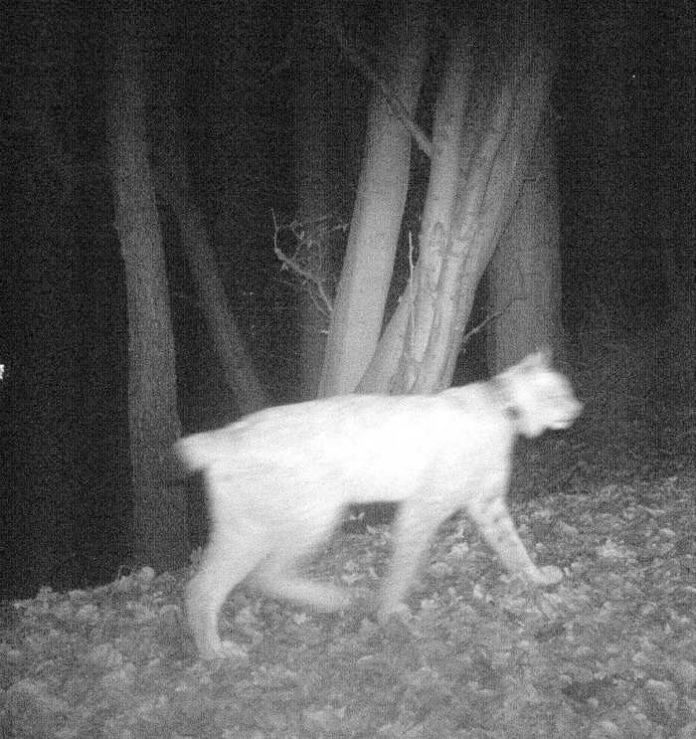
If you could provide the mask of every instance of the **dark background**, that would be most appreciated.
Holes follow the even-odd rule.
[[[58,121],[72,171],[81,173],[66,200],[56,203],[56,172],[47,166],[45,184],[27,181],[28,159],[37,158],[26,115],[28,81],[45,74],[35,62],[35,14],[29,3],[5,6],[0,32],[2,101],[0,151],[3,180],[0,196],[0,362],[6,366],[0,389],[0,443],[2,487],[2,597],[31,595],[39,583],[63,589],[112,580],[129,558],[130,493],[126,406],[127,332],[123,270],[114,226],[113,197],[106,167],[102,91],[104,64],[94,7],[65,4],[54,9],[46,37],[61,65],[50,73],[58,86],[53,120]],[[559,63],[552,96],[560,191],[563,273],[563,318],[569,346],[606,339],[629,342],[636,353],[649,354],[647,387],[656,382],[672,348],[663,328],[669,306],[660,262],[664,239],[690,233],[693,260],[695,32],[693,8],[687,3],[635,3],[605,9],[600,3],[572,4],[558,28]],[[298,400],[297,295],[282,276],[272,251],[271,209],[293,214],[293,91],[298,77],[287,44],[293,16],[291,3],[248,3],[172,3],[180,90],[177,106],[185,126],[195,196],[212,224],[219,215],[214,184],[222,173],[210,172],[209,125],[212,115],[234,115],[236,139],[228,171],[239,193],[235,203],[236,243],[216,244],[231,302],[263,382],[275,402]],[[181,418],[185,431],[214,426],[236,418],[236,405],[219,377],[178,246],[178,233],[163,212],[162,225],[169,263],[178,358]],[[59,410],[45,418],[45,449],[61,448],[65,473],[55,494],[63,499],[71,537],[49,583],[32,582],[25,569],[33,528],[27,497],[27,471],[43,461],[30,453],[24,419],[42,410],[29,404],[27,389],[38,385],[60,394]],[[343,161],[335,176],[344,198],[340,216],[349,220],[370,88],[336,51],[336,123]],[[55,249],[36,248],[31,213],[46,208],[55,218]],[[480,335],[470,348],[455,380],[459,383],[486,374]],[[381,16],[366,2],[355,6],[355,23],[368,40],[378,32]],[[58,292],[48,304],[59,305],[59,333],[41,334],[44,289]],[[220,74],[220,58],[229,53],[232,39],[240,62],[238,76],[231,81]],[[414,152],[413,189],[427,183],[427,165]],[[693,396],[693,386],[675,387],[677,397]],[[418,211],[413,203],[405,218],[417,226]],[[660,339],[648,344],[642,338],[647,330]]]

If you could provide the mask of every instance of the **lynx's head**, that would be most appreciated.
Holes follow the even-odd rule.
[[[548,429],[564,429],[569,427],[582,411],[582,404],[577,400],[569,383],[565,377],[551,367],[549,351],[543,351],[528,356],[519,363],[506,370],[492,379],[491,383],[497,395],[502,398],[507,411],[514,415],[519,433],[530,438],[539,435]]]

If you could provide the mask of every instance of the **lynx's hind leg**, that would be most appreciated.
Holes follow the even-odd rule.
[[[347,608],[351,602],[351,598],[348,592],[341,588],[328,583],[315,582],[297,575],[292,567],[286,566],[281,569],[265,567],[256,572],[254,578],[256,585],[270,596],[289,601],[302,606],[309,606],[314,610],[321,612],[330,613]]]
[[[552,566],[538,568],[531,559],[517,532],[504,501],[503,490],[497,489],[488,491],[487,495],[480,500],[469,504],[466,509],[484,538],[499,556],[506,569],[513,574],[519,574],[532,583],[540,585],[550,585],[558,583],[564,578],[559,568]]]
[[[436,506],[426,507],[416,505],[406,501],[402,506],[397,515],[394,527],[394,549],[388,572],[380,593],[377,615],[379,623],[385,623],[392,614],[396,614],[407,608],[403,602],[423,560],[429,543],[440,524],[451,511],[447,510],[439,510]]]
[[[258,541],[239,531],[223,533],[215,532],[204,554],[203,560],[198,571],[186,588],[186,612],[201,658],[205,660],[224,657],[242,651],[231,644],[225,645],[220,639],[218,629],[219,613],[229,593],[250,574],[268,552],[268,548],[259,545]]]
[[[300,562],[311,555],[325,541],[330,537],[340,518],[340,509],[318,510],[318,503],[316,509],[286,525],[285,536],[279,531],[273,552],[253,574],[253,583],[270,596],[291,601],[300,605],[307,605],[320,612],[333,612],[349,607],[351,600],[349,593],[343,589],[328,583],[315,582],[297,575],[297,568]]]

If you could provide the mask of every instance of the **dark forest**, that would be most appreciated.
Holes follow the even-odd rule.
[[[0,190],[0,527],[0,595],[7,601],[106,585],[148,567],[182,577],[209,533],[201,479],[187,476],[169,450],[180,436],[227,425],[260,408],[349,393],[426,394],[492,377],[537,349],[548,347],[585,407],[573,430],[518,445],[510,496],[519,505],[544,493],[572,496],[572,510],[592,486],[625,484],[635,491],[673,481],[694,492],[696,450],[696,17],[690,3],[473,3],[259,2],[9,3],[0,19],[0,152],[4,186]],[[470,235],[459,280],[447,283],[458,307],[443,332],[412,319],[413,345],[390,345],[409,300],[417,318],[431,245],[440,225],[437,202],[449,182],[458,233]],[[364,532],[391,520],[391,506],[353,510],[343,530]],[[449,100],[460,128],[454,141],[442,107]],[[693,495],[681,510],[693,529]],[[682,540],[693,567],[694,539]],[[451,250],[438,270],[455,261]]]
[[[131,490],[127,411],[128,338],[125,278],[115,219],[106,140],[106,89],[110,51],[98,11],[59,4],[48,10],[19,5],[3,25],[3,213],[1,358],[5,371],[1,387],[4,496],[4,593],[28,594],[44,583],[62,587],[112,578],[130,559]],[[677,403],[693,398],[694,156],[692,30],[674,10],[584,12],[580,5],[553,26],[556,60],[550,104],[558,171],[563,347],[582,362],[595,355],[600,386],[609,373],[639,375],[648,407],[657,388],[671,386]],[[214,4],[182,4],[170,15],[154,5],[146,24],[145,72],[166,77],[168,102],[178,113],[189,176],[189,194],[204,220],[226,295],[264,394],[273,404],[311,397],[311,376],[302,367],[302,286],[274,255],[274,211],[288,223],[298,211],[294,100],[308,61],[300,55],[305,39],[329,44],[328,137],[326,214],[332,216],[330,281],[336,281],[359,173],[370,84],[345,54],[323,25],[296,16],[291,6],[257,3],[240,13]],[[158,217],[170,288],[169,299],[176,344],[178,411],[184,430],[210,428],[238,417],[244,407],[227,383],[215,356],[182,249],[180,231],[171,209],[159,198]],[[390,296],[391,306],[405,278],[405,234],[417,231],[427,176],[427,160],[414,148],[400,246]],[[376,48],[388,18],[367,4],[353,8],[347,26],[364,48]],[[456,366],[455,385],[486,375],[485,329],[471,337]],[[40,583],[29,572],[29,552],[37,538],[56,537],[57,545]],[[424,82],[424,101],[415,114],[426,131],[440,59],[435,48]],[[479,324],[486,314],[484,278],[472,319]],[[153,157],[162,144],[147,142]]]

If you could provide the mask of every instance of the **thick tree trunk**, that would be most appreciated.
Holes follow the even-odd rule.
[[[452,41],[441,90],[436,100],[430,177],[419,238],[419,256],[417,269],[411,278],[402,302],[409,310],[408,327],[396,372],[386,372],[390,379],[390,390],[394,392],[408,392],[415,384],[421,368],[433,324],[437,302],[437,291],[456,202],[464,134],[464,123],[471,83],[472,59],[471,40],[468,27],[463,23],[458,34]],[[394,360],[400,356],[395,352]]]
[[[515,363],[537,348],[554,346],[560,337],[560,267],[558,201],[555,155],[548,119],[539,131],[517,206],[492,258],[487,271],[488,285],[488,315],[495,317],[488,325],[487,338],[488,370],[494,374]]]
[[[368,116],[367,141],[342,273],[336,296],[319,392],[320,396],[353,392],[371,359],[380,336],[406,196],[410,161],[410,133],[390,108],[390,102],[375,88]],[[416,108],[426,57],[425,14],[419,0],[406,0],[394,6],[391,24],[392,34],[384,77],[397,100],[402,103],[408,115],[412,116]]]
[[[72,239],[66,205],[70,196],[71,179],[68,156],[62,147],[53,112],[59,104],[57,72],[60,56],[52,45],[50,19],[41,12],[33,20],[38,33],[31,37],[33,69],[28,74],[24,124],[29,144],[28,163],[24,173],[25,202],[22,209],[27,225],[26,251],[21,262],[25,293],[21,297],[24,312],[24,339],[14,366],[8,367],[8,373],[16,373],[16,383],[21,386],[21,411],[17,412],[22,449],[18,456],[24,463],[23,474],[26,486],[26,499],[18,505],[11,540],[22,542],[26,551],[18,552],[17,563],[28,562],[30,583],[16,583],[26,594],[42,585],[68,583],[73,573],[73,524],[71,515],[73,503],[72,458],[76,446],[74,436],[76,354],[71,350],[77,342],[68,299],[72,278],[69,246]]]
[[[654,220],[660,224],[658,238],[662,276],[666,291],[666,313],[663,331],[663,341],[666,346],[659,361],[662,365],[659,372],[668,374],[669,383],[676,387],[683,387],[696,380],[696,219],[693,214],[694,191],[696,187],[696,171],[693,165],[693,153],[696,148],[696,131],[684,123],[673,146],[676,151],[663,165],[657,174],[657,183],[654,189],[658,194],[659,211]],[[654,171],[649,177],[654,181],[656,177]]]
[[[477,286],[519,197],[542,114],[547,105],[550,87],[550,55],[543,50],[524,51],[514,60],[500,97],[498,106],[482,148],[482,160],[493,163],[488,171],[474,164],[467,183],[472,182],[475,195],[479,178],[485,181],[485,193],[478,212],[472,216],[471,202],[465,199],[455,221],[457,225],[442,285],[442,301],[446,301],[449,290],[458,292],[456,315],[448,333],[442,327],[438,333],[447,337],[448,351],[432,351],[429,344],[427,355],[434,357],[424,369],[419,379],[420,387],[442,388],[450,385],[455,364],[473,304]],[[439,338],[436,332],[431,339],[431,344],[436,344]],[[466,253],[459,262],[461,249]],[[499,125],[505,133],[501,139]]]
[[[527,171],[527,162],[548,97],[550,80],[549,57],[544,51],[533,53],[527,50],[512,59],[490,114],[484,100],[479,100],[466,131],[459,161],[459,178],[449,226],[441,217],[430,235],[426,232],[412,284],[426,290],[427,311],[417,314],[418,336],[414,337],[409,319],[414,305],[419,305],[422,296],[412,297],[408,290],[394,313],[361,383],[361,388],[369,392],[431,392],[449,385],[473,304],[476,288],[516,203]],[[399,366],[409,368],[406,374],[397,374]],[[399,362],[403,354],[411,354],[407,362]],[[426,249],[439,253],[426,256]],[[488,96],[488,90],[481,84],[480,89]]]
[[[112,29],[114,47],[107,89],[107,131],[110,148],[110,161],[116,207],[116,228],[120,239],[126,277],[129,342],[129,371],[128,394],[130,441],[134,498],[134,555],[137,563],[151,565],[160,570],[181,566],[187,559],[187,510],[184,486],[177,483],[171,447],[180,434],[176,400],[176,371],[167,277],[154,191],[147,152],[141,43],[130,25],[131,19],[122,16]]]
[[[26,344],[22,353],[26,360],[20,370],[25,381],[23,411],[25,440],[23,449],[27,498],[24,505],[29,509],[23,517],[25,530],[16,534],[25,547],[33,587],[58,583],[62,574],[69,581],[72,568],[73,543],[71,458],[76,446],[73,436],[75,403],[73,374],[76,369],[75,357],[70,351],[74,327],[69,324],[67,310],[62,299],[66,285],[71,284],[70,265],[66,259],[62,239],[70,235],[60,217],[56,218],[49,214],[60,213],[60,193],[51,190],[34,169],[29,176],[35,184],[42,184],[41,192],[34,192],[26,218],[31,221],[25,257],[30,274],[27,281]]]

